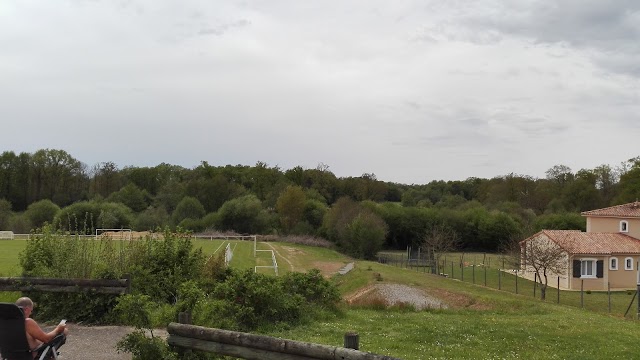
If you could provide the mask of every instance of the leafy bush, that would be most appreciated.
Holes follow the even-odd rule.
[[[46,199],[30,204],[24,214],[26,217],[30,219],[32,226],[36,228],[40,228],[46,223],[52,223],[52,222],[56,215],[60,210],[59,206],[53,203],[51,200]]]
[[[164,207],[149,207],[138,215],[134,222],[134,229],[139,231],[148,230],[153,230],[157,228],[162,228],[164,224],[168,223],[169,216],[167,212]]]
[[[174,224],[178,224],[182,221],[186,219],[201,219],[206,213],[204,206],[195,198],[187,196],[182,199],[178,204],[176,208],[172,214],[172,220]]]
[[[194,250],[190,235],[182,232],[173,233],[165,230],[163,240],[159,240],[148,237],[142,241],[130,242],[130,256],[127,268],[132,277],[132,292],[149,295],[154,302],[176,304],[178,291],[181,284],[191,279],[201,279],[205,258],[200,248]]]
[[[217,227],[223,230],[233,230],[242,233],[253,233],[251,234],[264,233],[269,228],[270,222],[269,216],[262,207],[260,200],[254,195],[248,195],[230,200],[224,203],[218,212],[217,221]]]

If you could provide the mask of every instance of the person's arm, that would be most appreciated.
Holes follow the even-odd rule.
[[[25,321],[26,332],[32,337],[44,343],[47,343],[54,339],[58,334],[64,333],[66,329],[66,325],[58,325],[55,329],[48,333],[45,333],[40,327],[34,320],[29,318]]]

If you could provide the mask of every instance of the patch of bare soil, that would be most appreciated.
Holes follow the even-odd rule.
[[[340,262],[324,262],[316,261],[312,263],[312,268],[315,268],[319,270],[325,277],[329,277],[335,274],[343,267],[344,267],[344,263]]]

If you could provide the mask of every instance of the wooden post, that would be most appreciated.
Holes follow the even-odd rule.
[[[560,278],[558,275],[557,280],[557,302],[559,305],[560,301]]]
[[[350,332],[344,334],[344,347],[347,348],[352,349],[359,350],[359,337],[358,333]]]
[[[636,292],[638,299],[637,320],[638,319],[640,319],[640,284],[638,284],[637,287],[637,292]]]
[[[451,278],[455,278],[454,273],[454,261],[452,261],[451,264]]]
[[[473,265],[472,263],[472,274],[473,284],[475,284],[475,260]]]
[[[126,280],[126,284],[127,286],[125,292],[127,294],[129,294],[131,291],[131,274],[124,274],[122,278]]]
[[[484,285],[486,288],[487,284],[487,267],[485,263],[484,270]]]
[[[534,280],[533,295],[534,299],[536,296],[537,280],[537,273],[534,273]]]
[[[515,286],[516,294],[518,294],[518,271],[516,268],[516,273]]]
[[[610,314],[611,312],[611,295],[610,286],[610,282],[608,282],[608,310]]]
[[[190,325],[192,323],[191,314],[190,312],[180,312],[178,315],[178,323],[184,324],[188,324]]]
[[[501,290],[501,269],[498,269],[498,290]]]

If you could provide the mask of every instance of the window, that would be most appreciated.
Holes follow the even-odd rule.
[[[604,278],[604,260],[598,260],[591,258],[583,259],[579,259],[575,258],[572,263],[572,274],[574,278]]]
[[[628,222],[626,220],[622,220],[621,222],[620,220],[620,232],[628,232]]]
[[[596,261],[592,259],[587,259],[589,260],[581,260],[581,277],[596,277],[596,273],[595,268]]]
[[[625,258],[625,270],[633,270],[633,259],[634,258],[629,257]]]
[[[611,257],[610,260],[609,270],[618,270],[618,259],[615,257]]]

